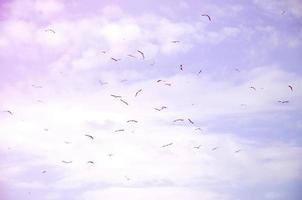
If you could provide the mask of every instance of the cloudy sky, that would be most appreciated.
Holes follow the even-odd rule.
[[[0,0],[0,198],[4,200],[100,200],[140,199],[151,200],[258,200],[298,200],[302,199],[302,67],[301,53],[302,49],[302,4],[300,0],[255,0],[251,1],[171,0],[116,0],[112,1],[48,0]]]

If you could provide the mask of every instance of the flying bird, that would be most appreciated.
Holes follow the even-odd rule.
[[[201,145],[197,146],[193,147],[193,148],[200,149]]]
[[[174,143],[171,143],[167,144],[162,146],[162,147],[166,147],[172,145]]]
[[[52,32],[53,34],[57,33],[52,29],[46,29],[45,32]]]
[[[117,95],[110,94],[112,95],[109,95],[115,98],[121,98],[123,96]]]
[[[194,124],[194,122],[190,119],[188,117],[188,121],[192,124]]]
[[[33,84],[32,87],[35,88],[42,88],[42,86],[36,85]]]
[[[240,149],[239,149],[234,152],[237,153],[238,153],[242,150]]]
[[[105,85],[109,83],[108,82],[104,82],[101,80],[99,80],[99,84],[101,85]]]
[[[170,86],[171,86],[171,83],[165,83],[165,85]]]
[[[180,64],[180,70],[183,71],[183,66],[184,65]]]
[[[134,55],[130,54],[128,54],[129,57],[136,58]]]
[[[50,129],[44,128],[44,131],[48,131]]]
[[[115,132],[121,132],[126,130],[123,129],[117,129],[119,130],[115,130]]]
[[[106,54],[106,51],[101,51],[101,53]]]
[[[195,130],[203,131],[202,130],[202,129],[198,127],[199,128],[195,128]]]
[[[128,120],[127,123],[134,122],[134,123],[138,123],[138,121],[134,120]]]
[[[143,90],[141,89],[140,89],[136,92],[135,97]]]
[[[166,106],[161,106],[161,108],[154,108],[155,110],[160,111],[167,108]]]
[[[201,69],[198,73],[198,75],[202,73],[202,71]]]
[[[125,101],[122,99],[119,100],[124,103],[124,104],[128,106],[129,104]]]
[[[219,149],[217,148],[219,147],[216,147],[212,148],[212,151]]]
[[[176,119],[172,122],[175,122],[184,121],[184,119]]]
[[[279,100],[278,102],[283,104],[288,103],[290,102],[287,100],[283,101]]]
[[[63,160],[62,162],[68,164],[73,162],[71,161],[67,161]]]
[[[160,79],[156,81],[159,82],[163,82],[161,81],[165,82],[164,81]]]
[[[178,40],[174,40],[170,42],[174,43],[180,43],[180,41]]]
[[[207,14],[202,14],[201,16],[207,17],[209,21],[211,21],[211,17]]]
[[[6,112],[10,114],[11,115],[13,115],[12,111],[8,110],[4,110],[3,112]]]
[[[289,87],[291,91],[293,91],[293,87],[290,85],[287,86]]]
[[[237,68],[235,68],[235,71],[239,72],[241,71]]]
[[[88,138],[94,139],[94,137],[90,135],[86,134],[85,136],[90,137]]]
[[[116,62],[121,60],[122,59],[118,59],[111,57],[112,60]]]
[[[87,161],[87,163],[91,164],[95,164],[94,163],[93,161]]]
[[[42,173],[46,173],[46,170],[43,170]]]
[[[114,155],[112,154],[107,154],[107,156],[112,157]]]
[[[250,88],[256,91],[256,88],[252,86]]]
[[[123,177],[125,177],[127,181],[131,180],[129,177],[125,176]]]
[[[144,53],[142,51],[138,50],[136,51],[139,52],[141,55],[144,60],[145,58]]]

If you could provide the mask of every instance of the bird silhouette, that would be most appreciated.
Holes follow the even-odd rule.
[[[93,161],[87,161],[87,163],[91,164],[95,164],[94,163]]]
[[[137,95],[143,90],[141,89],[140,89],[136,92],[135,97],[137,97]]]
[[[188,121],[192,124],[194,124],[194,122],[190,119],[188,117]]]
[[[155,110],[160,111],[167,108],[166,106],[161,106],[161,108],[154,108]]]
[[[99,83],[100,85],[104,85],[108,84],[108,82],[104,82],[100,80],[99,79]]]
[[[174,43],[180,43],[180,41],[178,40],[174,40],[170,42]]]
[[[256,88],[252,86],[250,88],[254,90],[255,92],[256,90]]]
[[[45,29],[45,32],[52,32],[53,34],[57,33],[52,29]]]
[[[177,122],[184,121],[184,119],[176,119],[172,122]]]
[[[125,101],[122,99],[119,100],[124,103],[124,104],[128,106],[129,104]]]
[[[218,149],[218,147],[214,147],[213,149],[212,147],[212,151],[214,151]]]
[[[126,130],[123,129],[119,129],[115,130],[115,132],[122,132]]]
[[[290,85],[287,86],[289,87],[291,91],[293,91],[293,87]]]
[[[201,16],[207,17],[209,21],[211,21],[211,17],[207,14],[202,14]]]
[[[201,145],[197,146],[193,147],[193,148],[200,149]]]
[[[134,122],[134,123],[138,123],[138,121],[136,120],[128,120],[127,123]]]
[[[143,52],[139,50],[136,51],[139,52],[141,55],[144,60],[145,58],[145,56]]]
[[[116,62],[120,61],[122,59],[119,59],[111,57],[112,60]]]
[[[238,153],[242,150],[240,149],[239,149],[234,152],[237,153]]]
[[[73,162],[71,161],[67,161],[63,160],[62,162],[68,164]]]
[[[42,86],[32,84],[32,87],[35,88],[42,88]]]
[[[94,137],[90,135],[86,134],[85,136],[90,137],[88,138],[94,139]]]
[[[290,102],[287,100],[283,101],[279,100],[278,102],[283,104],[288,103]]]
[[[6,112],[10,114],[11,115],[13,115],[12,111],[8,110],[4,110],[3,112]]]
[[[172,145],[173,145],[173,143],[169,143],[164,145],[161,147],[166,147]]]
[[[115,98],[121,98],[123,96],[117,95],[110,94],[112,95],[109,95]]]
[[[180,64],[180,70],[183,71],[183,66],[184,65]]]

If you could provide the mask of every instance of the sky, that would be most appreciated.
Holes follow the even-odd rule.
[[[302,4],[300,0],[253,0],[249,1],[231,0],[163,0],[117,0],[111,1],[81,0],[0,0],[0,200],[97,200],[101,199],[112,200],[124,199],[139,200],[185,200],[298,200],[302,199],[302,67]]]

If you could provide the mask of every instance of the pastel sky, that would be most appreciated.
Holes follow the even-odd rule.
[[[231,0],[163,0],[113,0],[83,0],[0,0],[0,200],[129,200],[298,200],[302,199],[302,60],[302,2],[298,0],[253,0],[249,1]]]

